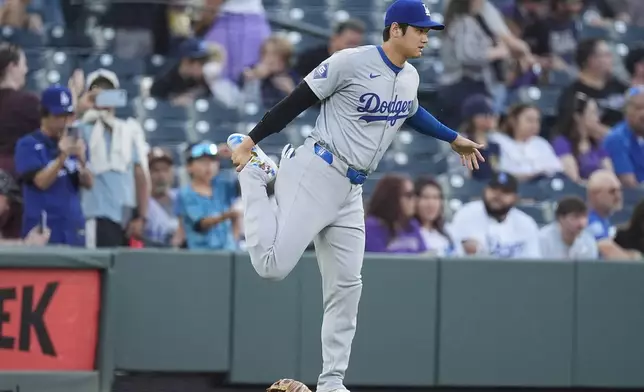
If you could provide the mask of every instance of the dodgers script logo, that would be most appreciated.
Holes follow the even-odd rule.
[[[364,120],[368,123],[379,121],[388,121],[393,126],[400,119],[406,119],[410,112],[413,102],[410,100],[398,100],[397,94],[392,101],[382,100],[376,93],[364,93],[359,99],[359,101],[362,105],[357,108],[358,113],[370,113],[360,117],[359,120]]]
[[[499,239],[488,235],[487,238],[488,247],[490,255],[492,255],[501,258],[511,258],[516,256],[523,252],[527,244],[523,241],[517,242],[504,243]]]

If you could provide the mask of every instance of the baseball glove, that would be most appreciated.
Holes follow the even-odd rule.
[[[267,390],[267,392],[311,392],[309,388],[305,385],[297,380],[289,379],[280,379],[271,385]]]

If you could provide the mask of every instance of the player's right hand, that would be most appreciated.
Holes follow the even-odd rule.
[[[459,135],[451,144],[452,149],[460,155],[462,164],[471,170],[477,169],[478,171],[479,167],[478,162],[486,162],[479,150],[485,147],[484,145],[474,142],[470,140]]]
[[[232,153],[232,160],[233,164],[236,168],[236,172],[240,172],[251,159],[251,154],[254,143],[250,137],[246,137],[243,141]]]

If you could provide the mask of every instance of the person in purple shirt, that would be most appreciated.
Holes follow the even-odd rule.
[[[612,165],[607,153],[602,146],[602,137],[591,132],[600,121],[598,107],[596,101],[590,98],[585,93],[577,92],[566,105],[564,110],[560,114],[558,123],[556,127],[557,135],[552,142],[555,152],[560,159],[566,175],[575,182],[584,183],[594,171],[601,169],[612,170]]]
[[[420,226],[414,217],[416,204],[416,198],[412,181],[408,178],[397,175],[386,175],[377,184],[369,202],[365,224],[366,241],[365,252],[408,253],[422,253],[428,251],[420,231]]]

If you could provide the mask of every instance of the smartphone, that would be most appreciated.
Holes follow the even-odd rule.
[[[75,122],[67,128],[67,136],[68,136],[75,140],[79,138],[80,136],[80,131],[79,127],[78,122]]]
[[[100,108],[118,108],[127,106],[127,91],[122,89],[112,89],[108,90],[103,90],[96,95],[95,102],[96,106]]]
[[[44,210],[41,211],[40,228],[40,232],[41,234],[44,233],[45,228],[47,228],[47,212]]]

